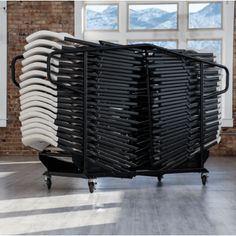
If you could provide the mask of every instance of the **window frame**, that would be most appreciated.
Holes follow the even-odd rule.
[[[204,1],[200,0],[198,1],[194,0],[184,1],[169,0],[164,3],[162,0],[158,1],[132,0],[127,1],[111,0],[106,1],[106,0],[97,1],[87,0],[85,1],[75,1],[75,36],[85,40],[98,40],[100,39],[109,41],[110,40],[115,40],[122,44],[127,44],[128,41],[140,41],[149,40],[155,41],[172,40],[177,40],[177,48],[187,48],[187,40],[222,40],[221,49],[221,63],[229,68],[230,78],[229,89],[226,93],[222,95],[222,127],[233,127],[233,85],[233,50],[234,28],[234,1],[210,1],[212,0]],[[178,8],[177,23],[178,29],[172,29],[136,30],[128,31],[128,20],[129,4],[135,5],[136,4],[142,5],[149,4],[161,4],[159,3],[167,4],[171,4],[175,3],[178,4]],[[86,3],[93,4],[98,4],[98,2],[101,4],[119,4],[119,30],[110,32],[102,31],[98,30],[93,32],[84,30],[84,25],[83,8]],[[207,3],[210,2],[222,2],[222,12],[221,16],[222,20],[221,24],[221,28],[205,28],[207,29],[199,28],[193,29],[188,27],[189,25],[188,13],[189,9],[188,7],[190,3]],[[222,86],[226,85],[224,79],[222,82]]]
[[[7,2],[5,1],[0,1],[0,20],[1,24],[0,37],[0,50],[1,54],[0,61],[0,111],[0,127],[6,127],[7,125]]]

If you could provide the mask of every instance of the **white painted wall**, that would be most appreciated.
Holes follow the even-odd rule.
[[[7,6],[6,1],[0,1],[0,127],[6,127],[7,123],[7,13],[6,8]]]

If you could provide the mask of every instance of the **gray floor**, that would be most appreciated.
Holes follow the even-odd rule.
[[[182,174],[165,176],[162,186],[157,184],[156,178],[142,177],[137,177],[132,180],[120,179],[99,179],[96,193],[88,194],[87,184],[85,180],[70,178],[54,177],[52,190],[48,193],[42,177],[44,167],[38,162],[15,162],[11,160],[0,161],[0,234],[236,234],[236,158],[211,158],[207,164],[210,174],[209,181],[207,187],[202,187],[199,174]]]

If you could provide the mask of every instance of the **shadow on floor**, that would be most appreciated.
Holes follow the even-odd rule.
[[[115,229],[116,223],[108,223],[106,224],[92,225],[77,227],[72,228],[68,228],[52,230],[41,231],[35,232],[28,234],[21,234],[24,235],[90,235],[88,234],[97,235],[111,235],[116,234]]]
[[[36,209],[32,210],[7,212],[0,213],[0,218],[4,218],[15,217],[21,217],[28,216],[41,215],[52,214],[63,213],[80,211],[93,210],[97,210],[110,208],[121,207],[121,203],[103,203],[105,204],[97,205],[86,205],[67,207],[48,208],[44,209]]]

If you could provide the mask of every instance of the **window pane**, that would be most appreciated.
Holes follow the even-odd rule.
[[[187,44],[188,49],[193,49],[198,50],[204,52],[212,52],[214,53],[216,57],[216,60],[219,64],[221,61],[221,53],[222,41],[220,40],[189,40]]]
[[[89,30],[117,30],[118,28],[118,6],[116,5],[87,5],[86,8],[86,29]]]
[[[163,29],[177,29],[177,4],[156,4],[154,5],[147,4],[143,5],[129,5],[129,29],[132,30],[142,30]]]
[[[176,49],[177,47],[177,42],[175,41],[129,41],[128,44],[146,43],[154,44],[154,45],[167,48],[172,49]]]
[[[117,40],[111,40],[103,39],[99,39],[97,40],[89,40],[87,41],[99,44],[99,41],[103,41],[113,43],[119,44],[119,41]]]
[[[216,2],[214,3],[193,3],[189,4],[189,27],[190,29],[203,28],[221,28],[221,24],[222,24],[221,20],[222,8],[222,3]]]

